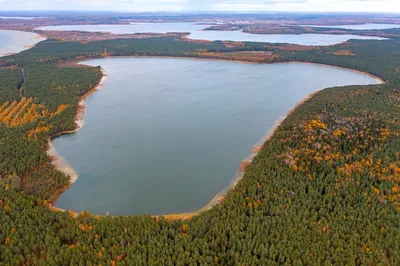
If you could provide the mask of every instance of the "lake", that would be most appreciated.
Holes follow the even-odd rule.
[[[42,18],[44,17],[27,17],[11,16],[0,16],[0,19],[9,19],[24,20],[30,20],[35,19]]]
[[[150,32],[155,33],[180,32],[189,32],[190,34],[189,38],[193,39],[215,41],[215,40],[230,41],[268,42],[271,43],[287,43],[303,45],[332,45],[344,42],[350,39],[371,39],[382,40],[382,38],[368,36],[350,35],[314,34],[252,34],[239,31],[203,31],[202,29],[206,28],[206,25],[198,25],[194,23],[142,23],[138,24],[118,25],[70,25],[52,26],[40,27],[39,30],[81,31],[96,32],[110,32],[115,34],[140,33]]]
[[[328,25],[324,26],[316,25],[300,25],[303,26],[311,27],[328,28],[338,28],[342,29],[359,30],[380,30],[385,29],[400,28],[400,24],[381,24],[367,23],[365,24],[345,25]]]
[[[0,30],[0,57],[9,54],[14,53],[18,53],[29,48],[39,42],[45,40],[45,38],[43,38],[39,35],[35,33],[7,30]]]
[[[53,144],[57,150],[79,174],[79,178],[59,199],[55,205],[64,209],[71,209],[78,212],[85,210],[100,214],[108,212],[113,215],[178,213],[194,211],[204,206],[219,192],[230,184],[242,160],[249,154],[251,149],[273,126],[278,119],[282,117],[299,102],[313,92],[328,87],[355,84],[376,84],[375,78],[356,72],[327,66],[296,63],[268,64],[254,64],[220,61],[165,58],[110,58],[92,60],[84,63],[93,66],[101,65],[108,75],[103,86],[88,98],[86,104],[85,125],[76,133],[55,138]]]

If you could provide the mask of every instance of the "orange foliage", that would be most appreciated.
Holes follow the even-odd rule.
[[[58,105],[56,112],[51,113],[50,116],[52,117],[59,114],[65,110],[66,109],[70,107],[72,105],[62,104],[59,107]]]
[[[80,231],[85,231],[85,226],[81,224],[79,224],[78,227]]]
[[[346,132],[339,129],[336,129],[333,133],[334,137],[340,137],[342,135],[346,134]]]
[[[187,224],[183,224],[182,227],[182,229],[183,233],[187,233],[189,226]]]
[[[0,106],[0,115],[2,113],[5,108],[9,105],[9,102],[5,102],[4,104]]]
[[[207,52],[201,51],[197,53],[197,55],[204,58],[218,59],[229,60],[244,61],[257,63],[274,62],[280,57],[278,54],[274,54],[270,52],[264,52],[266,51],[258,52],[251,52],[247,51],[243,52],[224,52],[226,53],[218,52]]]
[[[197,213],[189,213],[187,214],[171,214],[163,216],[159,216],[162,217],[163,217],[169,222],[170,222],[178,220],[188,220],[188,221],[192,220],[193,217],[197,215]],[[160,217],[156,217],[157,221],[159,218]]]
[[[11,104],[0,113],[0,122],[3,122],[3,120],[8,114],[17,104],[16,100],[15,102],[14,100]]]
[[[327,125],[324,123],[318,120],[314,119],[310,121],[305,123],[304,127],[306,131],[309,131],[315,129],[327,129]]]
[[[11,122],[11,126],[14,127],[19,125],[19,118],[22,113],[24,113],[25,109],[32,103],[33,99],[31,98],[30,97],[27,101],[25,97],[24,97],[22,101],[23,103],[20,109],[16,114],[14,117]]]
[[[3,121],[4,123],[8,123],[11,118],[14,114],[18,112],[19,109],[23,106],[26,101],[26,99],[24,96],[21,101],[19,101],[15,107],[11,109],[9,113],[8,113],[6,117],[4,117]]]
[[[400,212],[400,152],[394,152],[394,158],[377,159],[374,152],[381,152],[387,140],[400,135],[398,128],[400,121],[397,117],[388,117],[386,120],[387,126],[379,125],[372,129],[372,119],[381,119],[387,114],[374,111],[364,117],[330,117],[325,114],[320,115],[316,118],[308,121],[298,128],[299,132],[291,137],[296,140],[297,146],[294,148],[290,148],[279,156],[284,162],[294,173],[301,173],[306,177],[311,180],[313,179],[313,168],[320,167],[321,163],[326,163],[333,167],[337,172],[336,189],[352,185],[360,185],[359,177],[364,174],[370,179],[376,180],[389,181],[393,184],[390,192],[379,187],[371,186],[371,190],[365,192],[368,197],[368,205],[373,197],[377,197],[382,203],[391,202]],[[341,142],[336,139],[340,137],[356,143],[352,149],[348,149],[346,153],[343,153],[343,147],[339,146]],[[389,100],[395,107],[400,108],[400,96],[396,93],[388,95]],[[350,93],[350,97],[361,97],[369,92],[360,89]],[[279,140],[284,143],[291,142],[290,138]],[[335,198],[338,195],[336,191],[332,193]],[[322,131],[323,136],[319,136],[318,131]],[[347,111],[347,108],[340,107],[340,109]],[[374,150],[370,150],[370,146],[375,147]],[[363,157],[359,156],[367,151]]]
[[[28,139],[37,139],[37,134],[43,133],[44,132],[48,132],[50,127],[51,127],[51,125],[49,126],[39,126],[36,128],[28,131],[27,135]]]
[[[23,124],[27,124],[32,122],[41,117],[41,115],[36,111],[36,107],[37,107],[34,103],[28,110],[22,117],[23,118],[18,119],[17,124],[21,125]]]
[[[351,52],[352,51],[346,50],[338,50],[340,51],[332,52],[328,52],[328,54],[330,54],[338,56],[356,56],[356,54]]]
[[[40,118],[46,116],[48,111],[45,106],[38,104],[33,103],[33,98],[29,98],[23,97],[19,102],[15,101],[10,104],[5,102],[0,108],[1,112],[0,113],[0,124],[2,123],[9,127],[16,127],[31,123]],[[66,107],[60,107],[65,108]]]

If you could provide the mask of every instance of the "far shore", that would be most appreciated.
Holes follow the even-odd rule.
[[[374,79],[375,79],[378,84],[386,84],[386,81],[370,73],[359,70],[342,67],[333,65],[317,63],[310,62],[292,61],[289,63],[307,64],[318,65],[323,66],[327,66],[339,69],[348,70],[356,72],[361,74],[366,75]]]
[[[46,40],[47,38],[45,35],[34,32],[23,31],[11,30],[3,30],[6,31],[11,31],[24,32],[34,34],[36,35],[30,39],[35,41],[35,43],[26,45],[23,45],[23,49],[20,51],[16,52],[12,51],[13,52],[0,53],[0,57],[2,57],[14,55],[34,47],[40,42]]]
[[[354,69],[333,65],[327,64],[317,63],[306,61],[298,61],[276,62],[255,62],[243,60],[230,59],[208,58],[184,56],[159,56],[161,55],[154,56],[144,55],[146,56],[136,55],[126,56],[113,56],[94,58],[85,59],[76,61],[76,60],[67,61],[59,64],[59,66],[64,67],[83,67],[88,66],[80,63],[91,60],[102,59],[125,58],[165,58],[178,59],[201,60],[206,60],[228,62],[234,62],[246,64],[285,64],[289,63],[306,64],[317,65],[352,71],[365,75],[369,76],[376,80],[378,84],[386,84],[386,81],[379,77],[367,72],[360,70]]]
[[[238,183],[243,177],[245,173],[245,168],[249,165],[262,149],[264,145],[275,133],[284,120],[300,106],[319,92],[326,88],[322,88],[312,93],[300,101],[284,116],[280,118],[274,123],[273,127],[269,129],[266,135],[262,137],[258,143],[254,145],[249,154],[242,162],[238,170],[230,184],[222,190],[208,203],[203,207],[198,210],[192,212],[176,214],[171,214],[155,215],[152,217],[165,217],[171,220],[186,220],[198,215],[202,212],[209,210],[214,206],[222,203],[230,190],[235,188]],[[70,185],[74,183],[78,178],[78,174],[56,150],[52,144],[52,139],[63,134],[71,134],[77,132],[84,124],[85,107],[86,99],[100,88],[102,87],[107,76],[103,68],[101,68],[102,73],[102,77],[98,85],[80,98],[79,106],[75,117],[76,129],[69,131],[64,131],[57,134],[49,139],[49,146],[47,152],[49,157],[57,170],[63,172],[71,177]],[[285,62],[267,63],[270,64],[285,64],[289,63],[310,64],[332,67],[349,71],[353,71],[372,77],[379,84],[384,84],[387,82],[382,79],[369,73],[358,70],[346,68],[338,66],[308,62],[289,61],[291,62]],[[116,56],[114,57],[104,57],[107,58],[141,58],[145,57],[152,58],[178,58],[198,60],[207,60],[224,61],[257,64],[261,64],[246,61],[226,60],[203,58],[180,57],[166,56]],[[104,58],[85,59],[84,60],[64,62],[58,66],[71,67],[85,66],[83,63],[87,61]],[[50,206],[51,211],[67,211],[63,209]],[[74,213],[75,217],[80,214]]]
[[[303,64],[307,64],[316,65],[341,69],[349,71],[353,71],[361,74],[369,76],[376,80],[380,84],[385,84],[386,81],[379,77],[367,72],[355,69],[348,68],[334,65],[327,64],[317,63],[306,61],[298,61],[276,62],[255,62],[243,60],[230,59],[208,58],[184,56],[162,56],[158,55],[154,56],[145,55],[147,56],[135,55],[130,56],[112,56],[96,58],[80,60],[78,61],[71,61],[65,62],[60,64],[60,67],[64,65],[69,67],[80,66],[86,66],[80,64],[86,61],[100,59],[124,58],[167,58],[178,59],[201,60],[221,61],[226,62],[234,62],[246,64],[286,64],[290,63]]]

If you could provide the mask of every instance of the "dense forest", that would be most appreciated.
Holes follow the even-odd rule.
[[[400,62],[400,42],[396,40],[378,41],[350,41],[339,45],[309,49],[270,44],[209,42],[199,43],[169,37],[144,39],[102,41],[83,44],[49,40],[17,55],[1,58],[0,66],[0,265],[344,265],[400,265],[400,260]],[[63,62],[110,56],[132,55],[181,56],[264,62],[304,61],[340,66],[368,72],[386,80],[387,84],[330,88],[317,93],[288,116],[246,170],[244,177],[219,205],[187,220],[175,220],[170,217],[152,217],[148,215],[122,217],[100,216],[86,212],[76,215],[71,211],[55,212],[48,207],[69,184],[69,177],[54,168],[46,153],[49,138],[62,131],[74,129],[74,115],[78,107],[79,97],[92,89],[101,79],[100,67],[70,67]],[[103,55],[105,45],[108,53]]]

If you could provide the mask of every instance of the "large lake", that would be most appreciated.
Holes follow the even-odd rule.
[[[143,33],[150,32],[155,33],[178,32],[189,32],[190,34],[189,38],[193,39],[214,41],[219,40],[259,42],[280,43],[287,43],[305,45],[332,45],[344,42],[350,39],[373,39],[382,40],[382,38],[368,36],[350,35],[314,34],[252,34],[239,31],[203,31],[207,26],[203,25],[199,25],[192,23],[142,23],[140,24],[118,25],[73,25],[49,26],[38,28],[42,30],[78,31],[99,32],[110,32],[115,34],[134,33]]]
[[[56,138],[53,143],[58,152],[69,162],[79,175],[79,179],[55,202],[57,207],[79,211],[88,210],[100,214],[162,214],[194,211],[206,205],[216,194],[229,185],[241,162],[249,153],[251,149],[273,126],[275,122],[309,94],[325,87],[355,84],[376,84],[376,80],[369,76],[352,71],[326,66],[296,63],[274,64],[251,64],[220,61],[162,58],[111,58],[91,60],[85,63],[94,66],[102,65],[108,75],[103,87],[88,98],[84,126],[77,133]]]
[[[30,47],[43,40],[46,38],[43,38],[39,35],[34,33],[18,31],[6,30],[0,30],[0,57],[9,54],[18,53],[29,48]]]

